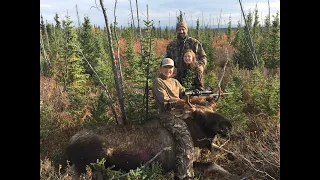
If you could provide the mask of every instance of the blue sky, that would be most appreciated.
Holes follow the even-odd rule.
[[[161,26],[167,26],[174,27],[176,22],[176,17],[181,10],[185,15],[184,19],[186,20],[189,26],[196,27],[196,20],[199,19],[201,25],[217,25],[221,13],[220,27],[228,24],[230,15],[231,17],[232,24],[236,25],[239,21],[245,24],[241,16],[241,10],[239,0],[185,0],[181,1],[175,0],[137,0],[141,25],[143,26],[143,20],[147,19],[147,6],[148,4],[149,20],[154,20],[154,26],[158,27],[160,21]],[[104,28],[105,24],[103,13],[102,13],[101,8],[95,8],[95,6],[100,6],[100,0],[40,0],[40,15],[42,15],[44,20],[50,23],[55,23],[53,18],[56,12],[60,15],[60,21],[64,19],[67,14],[71,17],[73,25],[77,26],[78,22],[76,11],[76,4],[78,7],[78,11],[81,24],[85,16],[89,16],[91,24],[98,25]],[[260,22],[262,25],[268,12],[268,0],[242,0],[241,3],[245,13],[253,12],[257,5]],[[128,0],[117,0],[116,16],[118,25],[127,26],[131,20],[130,1]],[[104,5],[107,10],[108,19],[110,23],[114,22],[114,12],[115,0],[104,0]],[[278,12],[280,13],[280,0],[269,0],[271,15],[274,15]],[[135,25],[137,26],[136,0],[131,0],[131,3],[133,10]]]

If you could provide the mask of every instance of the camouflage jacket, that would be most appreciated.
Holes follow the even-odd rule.
[[[175,63],[175,66],[176,68],[183,67],[183,54],[186,49],[192,49],[196,55],[197,57],[197,63],[203,65],[203,67],[205,67],[207,63],[206,54],[202,46],[202,45],[197,39],[187,36],[184,40],[180,40],[178,39],[171,41],[167,47],[166,53],[166,57],[173,59]]]

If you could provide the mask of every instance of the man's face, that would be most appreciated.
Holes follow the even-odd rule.
[[[186,37],[188,30],[187,29],[183,27],[179,27],[177,30],[177,36],[178,38],[182,38],[182,39]]]
[[[166,66],[160,67],[160,70],[161,74],[167,77],[171,77],[174,71],[174,66],[171,66],[170,65]]]

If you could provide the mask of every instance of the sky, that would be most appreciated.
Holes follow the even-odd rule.
[[[154,26],[159,27],[159,20],[161,27],[175,27],[177,16],[182,12],[189,27],[196,27],[196,20],[199,19],[200,25],[209,25],[217,26],[220,18],[220,27],[226,27],[229,21],[230,16],[233,27],[237,25],[239,20],[243,26],[244,24],[239,0],[137,0],[140,20],[140,26],[144,27],[144,20],[147,20],[147,13],[149,16],[149,20],[153,20]],[[74,26],[78,26],[77,8],[81,25],[84,21],[84,17],[88,16],[92,25],[97,25],[101,27],[105,27],[105,22],[104,17],[99,0],[40,0],[40,18],[42,16],[45,22],[55,24],[54,17],[56,13],[59,15],[61,21],[65,19],[66,15],[70,16]],[[242,7],[246,15],[250,12],[254,13],[255,6],[258,8],[258,12],[260,24],[264,25],[264,20],[268,13],[268,0],[241,0]],[[130,0],[117,0],[115,14],[118,26],[128,26],[132,19],[130,4]],[[107,14],[109,23],[114,23],[114,9],[116,0],[104,0],[104,4]],[[279,12],[279,19],[280,17],[280,0],[269,0],[271,17],[271,20],[274,20],[272,16]],[[131,0],[131,4],[133,12],[134,23],[137,27],[137,21],[136,0]],[[148,6],[148,14],[147,12],[147,5]]]

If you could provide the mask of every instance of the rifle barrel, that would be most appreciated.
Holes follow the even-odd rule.
[[[216,96],[220,94],[216,93],[209,93],[211,94],[207,94],[195,95],[198,96]],[[224,93],[221,95],[229,94],[233,94],[233,92],[228,92],[230,93]]]

